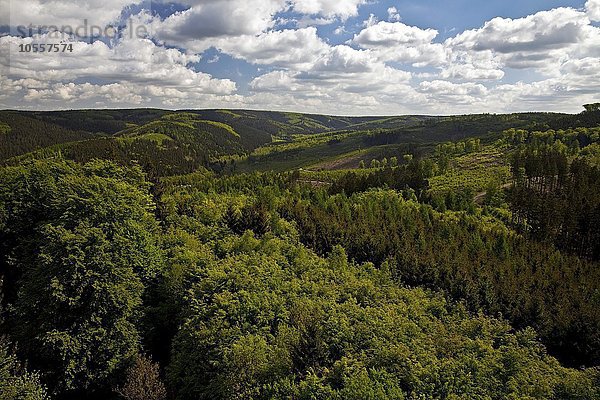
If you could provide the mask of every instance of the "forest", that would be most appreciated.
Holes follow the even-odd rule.
[[[439,117],[342,117],[236,110],[95,110],[42,113],[0,111],[0,400],[84,399],[133,400],[244,399],[351,400],[374,399],[591,400],[600,398],[600,110],[591,104],[579,115],[541,113]]]

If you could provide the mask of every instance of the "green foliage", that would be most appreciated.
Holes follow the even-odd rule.
[[[587,104],[583,106],[587,112],[591,112],[600,111],[600,103],[594,103],[592,104]]]
[[[600,223],[600,166],[587,163],[586,157],[570,159],[570,149],[558,139],[552,144],[540,143],[535,141],[518,149],[513,156],[511,168],[513,173],[513,187],[510,192],[509,198],[514,221],[520,229],[527,232],[538,240],[554,242],[559,248],[596,260],[600,260],[600,231],[598,227]]]
[[[137,352],[139,339],[136,323],[139,317],[144,285],[155,279],[160,267],[160,255],[155,243],[156,223],[152,214],[152,198],[147,194],[148,186],[139,169],[126,169],[101,160],[83,166],[57,161],[53,162],[36,162],[20,167],[6,168],[0,171],[3,183],[0,197],[9,211],[7,225],[1,233],[7,254],[1,261],[4,273],[14,277],[10,285],[19,289],[11,322],[13,333],[32,366],[40,370],[55,392],[101,388],[121,366],[123,362]]]
[[[140,164],[151,176],[159,176],[189,173],[203,166],[208,166],[214,159],[228,155],[240,155],[270,141],[270,134],[237,125],[233,126],[223,122],[206,120],[196,113],[170,113],[157,111],[150,113],[141,109],[138,113],[113,116],[113,118],[120,118],[121,130],[107,129],[111,135],[84,131],[71,132],[65,126],[72,126],[58,114],[49,115],[42,113],[31,117],[27,114],[15,113],[0,114],[0,121],[5,120],[13,127],[12,134],[0,136],[0,142],[6,140],[5,155],[0,150],[0,159],[21,156],[8,162],[15,166],[26,159],[32,159],[62,157],[84,163],[99,157],[113,160],[125,165]],[[80,126],[86,129],[97,129],[96,123],[102,125],[101,120]],[[63,124],[63,126],[53,125],[46,121]]]
[[[330,193],[342,193],[351,194],[373,188],[383,187],[395,189],[400,191],[410,188],[415,191],[420,195],[427,189],[428,185],[427,179],[434,175],[435,165],[429,160],[414,160],[411,158],[406,164],[401,166],[392,168],[387,166],[387,158],[384,166],[378,170],[379,161],[374,160],[371,164],[374,171],[367,173],[363,173],[349,172],[336,179],[330,189]]]
[[[6,336],[0,335],[0,399],[7,400],[45,400],[48,398],[46,394],[46,389],[41,383],[38,374],[29,372],[22,366],[14,352],[14,348]],[[4,312],[1,302],[3,299],[2,287],[0,282],[0,327],[5,323],[3,316]]]
[[[600,166],[600,143],[594,143],[581,150],[580,155],[579,153],[579,158],[585,161],[588,165],[595,166]]]
[[[577,116],[529,114],[422,117],[354,118],[252,111],[209,110],[185,112],[150,110],[67,111],[54,113],[0,113],[0,145],[6,144],[2,158],[38,149],[35,153],[11,159],[0,170],[0,280],[5,281],[5,297],[0,299],[0,366],[0,399],[46,399],[45,384],[57,398],[197,399],[549,399],[600,400],[600,371],[596,368],[576,370],[564,367],[553,356],[572,366],[597,366],[600,359],[600,283],[597,272],[599,131],[591,127],[598,111],[592,108]],[[572,122],[577,118],[585,128],[548,130]],[[235,174],[254,169],[294,171]]]
[[[510,169],[503,150],[495,146],[488,146],[479,151],[475,151],[467,154],[458,156],[441,154],[437,156],[438,167],[441,174],[430,178],[429,181],[431,188],[430,193],[433,195],[444,195],[451,193],[470,191],[473,195],[485,192],[487,188],[493,185],[500,186],[504,185],[510,181]]]
[[[16,305],[15,321],[16,327],[15,337],[19,339],[34,365],[45,366],[47,379],[60,382],[59,390],[92,389],[105,382],[124,360],[134,355],[138,345],[138,337],[135,326],[136,312],[140,308],[143,286],[131,267],[119,253],[133,249],[116,247],[101,229],[81,225],[72,230],[50,226],[45,227],[38,239],[44,244],[37,248],[36,265],[20,265],[24,270],[19,300]]]
[[[54,145],[60,143],[65,143],[75,141],[92,139],[96,136],[89,132],[84,132],[68,129],[52,123],[40,120],[29,114],[25,113],[10,111],[2,111],[0,114],[0,146],[0,160],[5,160],[17,156],[42,148]]]
[[[538,131],[531,131],[515,129],[510,129],[503,132],[503,140],[508,144],[515,146],[526,144],[534,146],[544,145],[552,145],[557,142],[564,144],[569,148],[571,153],[575,152],[579,149],[587,146],[591,144],[600,142],[600,127],[596,128],[590,128],[580,127],[575,129]]]
[[[6,134],[10,133],[11,129],[10,125],[9,125],[4,122],[1,122],[0,120],[0,135],[5,134]]]
[[[451,142],[440,144],[436,146],[435,155],[436,157],[440,157],[450,155],[461,155],[473,153],[481,150],[481,139],[468,139],[468,140],[457,142]]]
[[[504,322],[480,316],[471,318],[462,308],[450,305],[441,296],[418,289],[403,289],[396,286],[384,272],[378,272],[369,264],[360,266],[347,261],[344,251],[337,246],[326,261],[303,249],[272,237],[258,240],[244,234],[223,258],[208,265],[197,272],[201,278],[193,285],[184,311],[185,321],[175,339],[173,358],[168,370],[169,385],[177,390],[177,398],[219,399],[318,398],[328,399],[475,398],[509,399],[514,398],[550,399],[557,390],[569,390],[564,399],[579,391],[592,398],[599,396],[593,382],[599,377],[589,370],[589,375],[564,369],[543,350],[530,329],[516,333]]]
[[[30,373],[24,370],[11,350],[7,341],[4,337],[0,337],[0,398],[4,400],[48,400],[45,387],[41,383],[38,375],[34,373]]]
[[[25,113],[8,111],[0,112],[0,122],[10,127],[10,133],[0,134],[0,161],[17,157],[34,158],[53,158],[58,155],[83,163],[99,157],[113,160],[125,165],[131,165],[133,160],[143,167],[152,177],[190,173],[202,166],[211,167],[220,172],[227,169],[218,160],[234,156],[245,158],[236,168],[242,171],[265,170],[286,170],[313,165],[336,157],[374,147],[401,146],[464,139],[469,136],[483,136],[512,127],[522,128],[553,118],[548,114],[526,114],[437,117],[410,116],[382,118],[374,117],[359,117],[355,118],[253,111],[206,110],[185,112],[173,112],[162,110],[139,109],[135,110],[94,110]],[[385,148],[374,152],[370,157],[389,157]],[[8,161],[17,165],[22,158]]]
[[[575,115],[566,115],[558,118],[554,118],[544,123],[538,123],[533,125],[531,130],[542,130],[550,128],[555,129],[586,128],[600,127],[600,110],[597,109],[597,103],[582,106],[586,109],[582,113]]]
[[[538,330],[548,345],[566,361],[596,365],[599,356],[600,300],[596,294],[600,287],[596,264],[558,252],[553,246],[530,241],[511,232],[502,224],[477,214],[453,213],[437,213],[427,206],[405,201],[400,193],[389,191],[374,191],[354,195],[349,198],[344,195],[328,196],[306,196],[289,199],[282,204],[281,214],[296,222],[302,242],[322,254],[328,253],[335,244],[344,246],[351,258],[361,262],[372,262],[379,266],[386,263],[395,277],[402,283],[445,289],[453,298],[464,299],[472,310],[484,309],[492,314],[501,313],[518,327],[534,326]]]
[[[250,230],[259,235],[263,235],[270,230],[270,217],[267,209],[265,209],[261,204],[255,204],[253,205],[247,205],[242,209],[240,210],[230,207],[225,217],[225,220],[229,228],[234,232],[240,235],[249,230]]]

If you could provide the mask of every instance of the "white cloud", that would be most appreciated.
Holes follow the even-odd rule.
[[[396,7],[391,7],[387,9],[388,17],[388,21],[393,22],[399,22],[401,19],[401,17]]]
[[[108,24],[116,21],[124,7],[141,2],[141,0],[104,0],[100,2],[95,0],[0,0],[0,9],[4,11],[0,15],[0,24],[8,25],[9,20],[13,26],[21,25],[26,26],[30,24],[37,25],[64,25],[77,26],[82,25],[87,18],[89,26],[93,24],[104,27]]]
[[[367,4],[368,0],[254,0],[250,1],[234,0],[180,0],[176,2],[182,4],[195,8],[201,8],[207,5],[212,5],[216,7],[232,8],[230,2],[240,6],[240,13],[247,13],[245,18],[252,19],[257,14],[267,15],[274,9],[281,11],[291,9],[296,12],[308,16],[319,16],[329,18],[340,18],[343,20],[358,15],[359,6]],[[168,3],[168,0],[162,0],[163,2]]]
[[[194,6],[187,10],[173,14],[162,21],[154,21],[153,27],[159,38],[175,42],[199,41],[212,38],[258,34],[275,25],[274,14],[285,9],[285,3],[278,0],[259,0],[250,2],[245,0],[216,0],[195,2]]]
[[[352,43],[364,49],[369,49],[375,51],[380,59],[390,61],[395,61],[414,64],[418,66],[431,65],[440,65],[446,61],[446,52],[444,48],[440,43],[431,43],[439,33],[433,29],[423,29],[416,27],[406,25],[400,22],[387,22],[383,21],[367,27],[353,37]]]
[[[564,63],[561,67],[561,72],[568,74],[575,74],[580,76],[584,76],[588,79],[593,76],[595,83],[600,82],[600,58],[594,58],[591,57],[578,60],[570,60]],[[595,89],[600,89],[596,87]]]
[[[121,107],[134,106],[179,108],[221,106],[234,106],[243,104],[239,95],[219,95],[206,93],[199,88],[186,89],[181,87],[171,87],[159,85],[148,85],[132,82],[121,82],[102,84],[85,83],[77,84],[72,82],[66,83],[57,82],[43,87],[30,87],[22,85],[24,103],[21,107],[37,108],[36,105],[40,103],[47,107],[58,108],[111,107],[117,106]],[[22,83],[16,80],[17,85]]]
[[[70,103],[77,101],[83,101],[92,99],[109,101],[118,104],[133,104],[138,105],[144,103],[144,97],[137,93],[132,83],[116,83],[104,85],[96,85],[88,83],[81,84],[69,83],[56,83],[45,89],[29,88],[24,98],[28,102],[41,101],[56,101]]]
[[[334,30],[334,34],[337,35],[341,35],[347,32],[345,26],[339,26]]]
[[[426,96],[414,90],[408,82],[409,74],[387,67],[382,67],[370,72],[355,73],[348,76],[325,72],[304,72],[276,71],[257,77],[251,84],[252,94],[246,99],[254,104],[270,104],[270,108],[322,113],[338,115],[355,115],[401,113],[413,112],[418,108],[426,108]],[[364,81],[358,78],[365,78],[370,80]]]
[[[312,66],[311,70],[325,72],[323,71],[351,74],[353,73],[368,72],[372,71],[377,65],[377,63],[372,55],[366,51],[360,51],[344,45],[332,47],[327,54],[322,57]]]
[[[10,71],[6,59],[0,58],[0,107],[60,108],[137,106],[179,108],[208,107],[264,108],[342,114],[454,113],[459,112],[548,110],[576,111],[581,104],[600,100],[600,30],[589,21],[600,19],[600,0],[588,0],[585,9],[559,8],[516,19],[494,18],[478,29],[467,30],[439,44],[437,30],[401,24],[398,8],[389,7],[386,21],[379,22],[373,14],[346,45],[330,46],[313,25],[327,24],[355,16],[365,0],[183,0],[179,2],[192,8],[163,19],[142,14],[134,18],[137,24],[148,24],[155,40],[125,38],[114,43],[85,43],[70,39],[76,47],[74,53],[51,57],[41,54],[12,54]],[[87,17],[96,24],[117,19],[123,7],[135,1],[105,0],[100,8],[97,2],[66,0],[11,0],[17,18],[39,24],[80,22]],[[249,93],[238,94],[236,83],[228,79],[218,79],[193,69],[203,51],[212,47],[234,58],[260,66],[261,75],[251,80]],[[2,46],[46,40],[42,37],[23,39],[5,37],[0,39]],[[300,12],[291,20],[283,21],[279,12],[286,10]],[[501,81],[508,75],[512,80],[515,76],[527,77],[527,81],[507,84]],[[399,68],[398,63],[418,68],[412,74]],[[347,33],[342,26],[335,31],[337,35]],[[279,29],[294,23],[297,29]]]
[[[589,20],[585,14],[572,8],[559,8],[548,11],[543,11],[520,19],[495,18],[485,23],[482,28],[466,31],[446,41],[446,45],[454,50],[471,52],[480,52],[489,51],[504,65],[511,68],[543,68],[547,64],[556,62],[581,45],[590,35],[594,35],[594,28],[589,25]]]
[[[367,27],[367,28],[375,25],[379,22],[377,17],[373,14],[370,14],[367,20],[363,21],[363,27]]]
[[[99,41],[90,44],[79,41],[73,41],[73,53],[66,52],[57,57],[49,57],[48,54],[40,53],[35,54],[12,52],[9,74],[12,79],[31,79],[67,82],[75,78],[80,79],[111,80],[116,81],[125,80],[131,82],[169,86],[198,87],[209,93],[229,94],[236,89],[233,81],[213,79],[210,75],[189,69],[186,65],[199,61],[199,56],[188,55],[177,50],[156,46],[152,41],[145,39],[127,39],[112,48]],[[0,45],[5,46],[9,45],[15,50],[19,44],[60,42],[61,38],[49,39],[49,35],[42,35],[32,38],[0,37]],[[8,69],[7,60],[2,60],[3,69]]]
[[[440,76],[445,79],[449,79],[465,81],[497,80],[501,79],[505,76],[505,72],[501,69],[485,68],[478,68],[471,64],[452,64],[442,70]]]
[[[487,50],[493,50],[500,53],[535,52],[567,46],[577,42],[582,34],[582,28],[589,24],[582,13],[570,8],[559,8],[548,11],[543,11],[523,18],[515,19],[497,17],[485,23],[482,28],[463,32],[450,40],[451,45],[472,49],[476,51]]]
[[[264,33],[276,26],[277,22],[275,18],[276,14],[291,8],[302,15],[296,22],[299,28],[333,23],[337,17],[345,21],[349,17],[358,15],[358,7],[367,0],[255,0],[251,1],[243,0],[188,0],[183,2],[191,7],[186,10],[172,15],[163,20],[155,19],[151,25],[158,38],[172,45],[181,45],[199,52],[213,46],[213,41],[222,37],[227,39]]]
[[[304,14],[311,15],[319,15],[327,17],[338,17],[343,20],[358,15],[358,9],[360,5],[366,4],[367,0],[293,0],[292,2],[294,11]]]
[[[420,88],[423,92],[432,93],[439,96],[439,95],[456,97],[462,97],[466,95],[471,96],[481,96],[487,94],[488,92],[487,88],[481,84],[469,83],[464,83],[458,84],[447,81],[436,80],[434,81],[425,81],[420,83]]]
[[[20,90],[24,87],[21,85],[22,81],[18,81],[7,79],[0,75],[0,100],[7,99],[17,94]]]
[[[231,96],[236,90],[236,83],[226,79],[216,79],[205,73],[193,71],[187,65],[199,61],[199,56],[186,54],[178,50],[156,46],[152,41],[145,39],[127,39],[120,42],[112,48],[99,41],[92,44],[70,40],[74,51],[51,56],[43,53],[20,53],[13,51],[9,65],[7,57],[0,59],[1,84],[2,88],[10,91],[27,102],[38,104],[56,104],[52,102],[64,102],[58,107],[64,107],[71,103],[88,104],[100,101],[115,105],[136,105],[157,100],[167,102],[172,99],[199,98],[205,96]],[[58,42],[69,39],[65,37],[54,38],[49,35],[43,35],[30,38],[19,38],[8,36],[0,38],[0,46],[5,48],[9,46],[14,49],[20,44]]]
[[[255,78],[249,85],[255,93],[291,93],[302,98],[319,99],[329,102],[333,99],[344,99],[338,104],[339,108],[349,101],[353,102],[360,98],[368,98],[369,103],[379,96],[392,96],[402,91],[415,92],[409,85],[411,77],[410,73],[389,67],[380,62],[368,51],[358,50],[343,45],[333,47],[308,69],[301,71],[274,71]]]
[[[307,16],[303,16],[303,17],[296,21],[296,26],[299,28],[304,28],[306,27],[313,26],[328,25],[333,23],[337,20],[334,18],[323,18],[321,17],[315,18]]]
[[[388,48],[400,45],[413,46],[430,43],[438,34],[437,30],[429,29],[422,29],[413,26],[409,26],[399,22],[393,23],[382,21],[379,23],[369,26],[358,34],[354,36],[353,42],[364,48]]]
[[[588,0],[585,5],[586,11],[589,18],[593,21],[600,21],[600,0]]]
[[[254,64],[271,65],[275,64],[281,67],[305,68],[311,65],[320,57],[328,51],[329,47],[317,34],[317,29],[313,27],[303,28],[303,29],[272,31],[255,36],[244,36],[214,42],[213,46],[226,53],[236,58],[242,59]]]
[[[465,81],[498,80],[502,79],[505,74],[502,68],[503,67],[499,59],[494,56],[494,52],[490,50],[476,52],[470,51],[466,51],[446,46],[446,50],[448,55],[448,63],[444,65],[441,71],[440,76],[445,79],[451,79]]]

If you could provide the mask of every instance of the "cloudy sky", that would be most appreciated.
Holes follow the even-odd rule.
[[[177,2],[122,0],[0,0],[0,108],[36,109],[113,108],[133,107],[190,108],[250,108],[350,115],[437,114],[490,112],[543,111],[579,112],[583,103],[600,102],[600,0],[523,0],[512,2],[504,0],[289,0],[181,0]],[[20,45],[64,43],[73,45],[72,53],[19,53]],[[92,25],[107,32],[89,37]],[[31,34],[23,27],[34,27]]]

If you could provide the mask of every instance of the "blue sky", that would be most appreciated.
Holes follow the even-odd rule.
[[[433,0],[429,1],[341,0],[180,0],[176,2],[117,0],[56,0],[51,3],[41,0],[0,0],[0,6],[11,11],[0,19],[0,47],[0,108],[44,109],[138,107],[187,108],[251,108],[355,115],[424,113],[437,114],[476,112],[553,111],[577,112],[584,102],[599,101],[600,85],[600,0],[564,1],[557,0],[512,2],[500,1]],[[72,35],[64,27],[81,25],[83,21],[99,27],[122,26],[117,37],[107,36],[92,41],[87,37]],[[19,45],[66,42],[74,44],[73,53],[39,54],[18,52]],[[59,32],[48,32],[30,37],[16,35],[16,26],[60,25]],[[131,34],[142,26],[144,35]]]
[[[398,11],[404,23],[425,28],[434,28],[440,32],[440,38],[444,39],[464,30],[481,27],[483,23],[495,17],[518,18],[533,14],[539,11],[560,7],[584,8],[585,1],[538,0],[527,0],[510,2],[498,0],[479,1],[467,0],[427,0],[423,1],[404,0],[400,1],[379,1],[360,7],[358,16],[350,19],[348,26],[354,25],[358,28],[361,24],[365,20],[372,14],[383,20],[388,18],[387,9],[394,6]],[[331,29],[324,29],[323,34],[331,34]]]
[[[534,1],[518,1],[508,6],[506,1],[495,0],[484,2],[475,2],[471,0],[434,0],[424,1],[405,0],[401,1],[379,1],[361,6],[358,15],[345,21],[335,20],[325,25],[317,25],[319,35],[333,45],[342,44],[350,39],[362,29],[364,21],[373,15],[380,20],[389,20],[388,8],[396,7],[403,23],[426,28],[435,28],[440,34],[434,41],[440,43],[459,32],[466,30],[480,27],[487,21],[495,17],[513,18],[519,18],[556,7],[563,7],[584,8],[585,1],[538,0]],[[222,54],[212,48],[204,52],[202,61],[195,66],[199,70],[209,73],[216,77],[234,79],[240,84],[242,90],[246,89],[246,85],[255,77],[260,74],[259,68],[248,63]],[[510,78],[514,81],[526,76],[529,72],[517,71],[510,71]],[[298,13],[290,12],[285,12],[275,15],[282,18],[303,18]],[[345,27],[346,32],[340,35],[333,32],[341,26]],[[294,27],[293,22],[279,27]],[[213,62],[217,54],[220,62]]]
[[[518,18],[533,14],[539,11],[568,6],[575,8],[583,8],[586,1],[536,0],[507,1],[497,0],[480,1],[466,0],[442,0],[406,1],[391,1],[380,4],[374,4],[372,12],[383,17],[388,7],[393,6],[402,11],[402,19],[406,24],[434,28],[438,30],[443,39],[453,34],[449,33],[444,36],[444,32],[453,30],[458,32],[482,26],[484,22],[496,17],[513,18]]]

